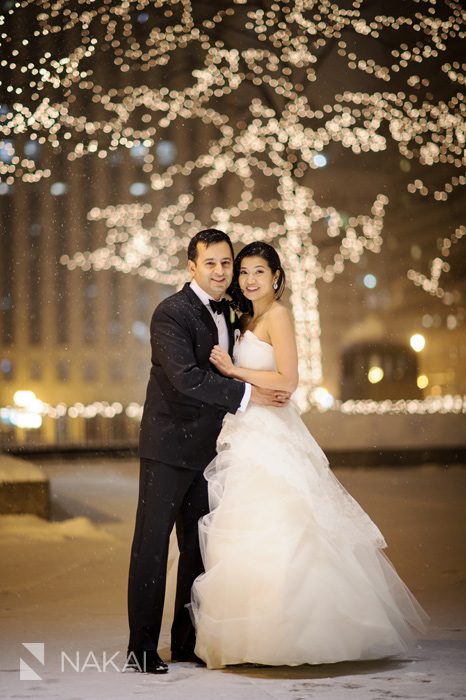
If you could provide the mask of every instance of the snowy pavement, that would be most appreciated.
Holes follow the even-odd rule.
[[[388,554],[402,576],[433,619],[427,636],[408,657],[379,661],[316,666],[268,668],[243,667],[213,672],[184,663],[172,664],[166,677],[123,672],[127,634],[126,611],[126,579],[137,492],[137,461],[98,460],[39,463],[51,479],[54,522],[44,522],[32,516],[0,516],[0,698],[35,698],[68,700],[146,698],[157,700],[279,700],[330,699],[380,700],[395,698],[435,699],[466,698],[466,511],[464,507],[466,468],[432,466],[397,469],[336,470],[336,474],[380,526],[389,543]],[[168,630],[176,564],[176,546],[171,546],[166,614],[160,653],[169,660]]]

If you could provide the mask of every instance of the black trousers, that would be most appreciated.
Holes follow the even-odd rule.
[[[195,634],[189,613],[185,606],[189,603],[192,584],[195,578],[204,571],[199,547],[198,519],[209,511],[207,485],[202,471],[187,470],[144,458],[140,462],[139,497],[131,555],[128,592],[128,607],[130,634],[128,651],[157,650],[162,618],[165,594],[168,551],[170,534],[175,524],[180,555],[178,569],[174,616],[171,632],[171,651],[193,651],[195,643]]]

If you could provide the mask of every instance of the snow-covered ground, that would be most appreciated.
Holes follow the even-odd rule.
[[[106,459],[39,463],[50,478],[55,522],[46,522],[32,516],[0,516],[1,626],[0,696],[4,698],[38,698],[63,700],[149,698],[157,700],[247,700],[295,698],[375,700],[386,698],[425,698],[429,699],[466,698],[466,513],[465,504],[466,468],[432,466],[397,469],[384,468],[336,471],[338,477],[377,522],[389,541],[388,555],[433,619],[427,639],[421,641],[409,658],[298,668],[242,668],[212,672],[183,663],[173,664],[166,676],[139,675],[133,672],[122,673],[127,637],[126,608],[126,579],[137,492],[138,462]],[[161,655],[168,658],[168,628],[176,562],[176,546],[171,547],[166,618],[161,643]],[[20,656],[23,661],[22,677],[38,674],[37,680],[20,679]],[[23,643],[45,645],[26,648]],[[43,649],[44,663],[38,657]]]

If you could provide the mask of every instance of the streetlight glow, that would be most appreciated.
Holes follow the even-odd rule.
[[[313,393],[313,397],[319,406],[324,409],[330,409],[334,404],[335,400],[331,393],[324,387],[317,387]]]
[[[418,388],[423,389],[425,389],[429,384],[429,380],[427,376],[425,375],[419,375],[417,378],[417,384]]]
[[[34,404],[37,400],[36,394],[32,391],[26,390],[19,390],[15,392],[13,398],[14,402],[18,407],[23,408],[27,408]]]
[[[410,340],[410,344],[413,350],[417,352],[421,352],[424,348],[426,343],[425,338],[422,334],[415,334],[411,336]]]
[[[369,369],[368,374],[368,379],[370,383],[375,384],[379,382],[383,379],[384,375],[384,372],[382,368],[377,366],[373,366]]]

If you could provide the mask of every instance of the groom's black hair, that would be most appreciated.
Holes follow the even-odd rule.
[[[233,259],[234,257],[234,252],[231,240],[227,234],[217,229],[209,228],[211,229],[206,229],[199,232],[193,236],[189,243],[187,252],[188,260],[195,262],[198,255],[198,251],[197,247],[198,243],[202,243],[207,247],[213,244],[221,242],[226,242],[230,248]]]

